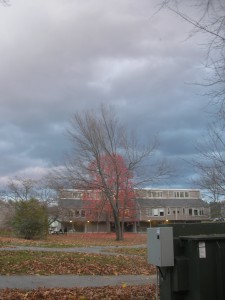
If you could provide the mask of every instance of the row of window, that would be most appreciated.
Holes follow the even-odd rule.
[[[85,214],[85,210],[81,209],[83,210],[78,210],[78,209],[76,210],[70,210],[67,212],[67,216],[70,218],[76,217],[77,218],[81,217],[85,217],[86,213]]]
[[[191,216],[200,216],[204,215],[204,208],[157,208],[146,208],[145,211],[146,216],[152,217],[160,217],[172,215],[181,214]],[[83,209],[77,209],[75,210],[71,210],[67,211],[67,216],[70,218],[82,218],[86,216],[86,211]],[[125,212],[125,217],[129,216],[130,214],[130,212],[128,208]]]
[[[142,194],[143,197],[145,193],[147,197],[154,198],[163,198],[163,191],[156,191],[148,190],[144,190],[140,192],[140,196]],[[176,191],[172,192],[174,197],[177,198],[188,198],[190,197],[190,193],[187,191]],[[86,197],[96,200],[100,198],[100,193],[98,192],[85,192]],[[72,197],[74,198],[81,199],[84,195],[85,194],[81,191],[76,191],[72,192]]]
[[[188,198],[190,197],[190,193],[187,191],[159,191],[147,190],[143,190],[139,192],[140,194],[140,196],[151,198],[167,198],[169,195],[169,198]]]
[[[85,217],[86,215],[86,211],[83,209],[78,209],[74,210],[68,210],[66,214],[67,216],[67,217],[71,218],[76,217],[74,218]],[[135,210],[130,209],[126,209],[123,211],[121,211],[121,214],[125,217],[130,217],[134,215],[135,215]]]
[[[74,192],[73,191],[72,196],[73,198],[80,199],[83,197],[83,193],[81,192],[76,192],[78,191]]]
[[[177,198],[188,198],[189,196],[189,192],[185,191],[178,191],[174,192],[174,197]]]
[[[101,194],[100,192],[94,192],[84,191],[86,192],[78,191],[74,191],[76,192],[72,192],[72,198],[79,199],[86,198],[88,199],[99,200],[101,197],[100,198]]]
[[[192,216],[200,216],[204,215],[204,208],[191,208],[187,209],[183,208],[177,209],[179,208],[166,208],[168,209],[160,208],[146,208],[146,215],[149,216],[158,216],[173,215],[180,214]]]

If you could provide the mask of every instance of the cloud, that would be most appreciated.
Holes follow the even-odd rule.
[[[70,0],[66,1],[58,0],[40,1],[12,0],[10,7],[0,7],[0,59],[1,63],[0,76],[0,154],[4,162],[0,169],[0,179],[28,169],[38,173],[39,168],[47,168],[54,164],[62,164],[63,153],[70,145],[65,133],[70,119],[73,113],[85,109],[95,109],[102,102],[114,105],[122,121],[131,129],[136,129],[142,141],[159,133],[161,140],[161,153],[166,157],[172,158],[187,155],[191,157],[194,152],[192,145],[204,131],[206,120],[204,112],[205,98],[200,95],[202,89],[189,83],[199,82],[206,72],[202,66],[204,51],[200,45],[201,41],[197,35],[191,39],[186,39],[190,26],[167,11],[156,13],[158,1],[118,1],[93,0],[86,1]]]

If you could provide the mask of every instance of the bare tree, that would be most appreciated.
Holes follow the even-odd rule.
[[[213,123],[210,124],[206,139],[202,143],[197,145],[198,156],[193,160],[193,164],[197,171],[198,177],[194,182],[201,188],[208,191],[214,202],[220,199],[221,195],[225,196],[225,138],[224,134],[225,124],[225,4],[224,0],[163,0],[161,3],[163,7],[168,9],[179,16],[184,20],[193,25],[193,29],[190,33],[190,36],[197,33],[205,34],[207,38],[206,51],[206,58],[205,62],[206,67],[210,69],[210,77],[204,82],[198,83],[209,88],[210,91],[205,94],[211,97],[210,103],[214,105],[213,113],[214,117]]]
[[[53,186],[49,177],[47,178],[44,177],[39,179],[35,179],[24,176],[15,176],[17,177],[10,178],[8,184],[8,188],[5,193],[5,199],[10,200],[14,203],[17,201],[28,201],[31,199],[36,199],[45,206],[49,213],[50,218],[49,219],[49,225],[58,219],[60,212],[60,208],[58,204],[58,191]]]
[[[225,4],[224,0],[192,0],[188,1],[184,0],[162,0],[162,7],[166,8],[175,13],[188,22],[193,25],[193,31],[189,34],[201,33],[207,35],[206,56],[206,67],[210,69],[210,78],[200,84],[210,88],[210,92],[207,92],[208,96],[212,97],[212,104],[219,104],[217,112],[223,117],[225,112],[225,39]],[[190,7],[192,8],[192,12],[198,12],[198,17],[189,14],[185,11],[190,11]]]
[[[29,178],[18,176],[17,176],[13,178],[10,178],[8,184],[8,188],[9,192],[7,194],[8,198],[14,200],[28,200],[31,198],[36,198],[37,194],[36,190],[37,180],[36,180]]]
[[[225,134],[223,122],[215,122],[209,126],[207,135],[205,139],[200,143],[196,146],[198,152],[197,157],[193,160],[193,164],[197,171],[198,177],[195,181],[201,188],[208,191],[211,195],[212,200],[215,202],[219,200],[221,196],[225,196]]]
[[[166,177],[170,175],[171,171],[164,161],[155,162],[155,170],[148,170],[148,176],[143,173],[144,166],[156,150],[158,144],[155,142],[149,146],[145,147],[138,146],[137,139],[128,135],[127,130],[121,125],[112,109],[101,105],[100,113],[87,111],[82,114],[76,113],[71,122],[71,126],[68,132],[72,142],[73,146],[72,152],[67,158],[65,166],[66,171],[65,176],[70,182],[72,187],[87,189],[95,189],[100,190],[110,205],[113,213],[117,240],[121,240],[123,236],[119,213],[119,192],[122,187],[121,176],[127,180],[130,172],[133,172],[135,179],[135,185],[140,184],[154,182]],[[121,155],[126,165],[126,173],[121,174],[121,170],[118,164],[118,155]],[[105,158],[113,172],[109,185],[109,172],[106,172],[105,163]],[[97,176],[98,180],[94,180]]]
[[[9,6],[9,0],[0,0],[0,4],[1,4],[5,6]]]
[[[7,196],[7,199],[16,200],[24,200],[24,201],[28,200],[32,198],[35,198],[43,202],[48,206],[54,204],[56,204],[57,200],[57,192],[56,187],[52,185],[51,179],[48,175],[48,177],[43,177],[38,179],[34,179],[26,176],[17,176],[10,178],[8,182],[7,189],[9,191],[5,191],[5,195]]]

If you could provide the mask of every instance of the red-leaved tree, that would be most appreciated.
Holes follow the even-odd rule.
[[[89,190],[84,193],[84,206],[86,210],[86,215],[88,220],[97,221],[103,220],[108,222],[113,222],[115,225],[115,230],[119,239],[123,239],[124,223],[128,219],[136,220],[136,210],[135,193],[132,180],[133,176],[132,172],[128,168],[122,155],[113,153],[113,154],[102,155],[100,160],[91,162],[89,166],[89,169],[91,180],[93,187],[98,187],[99,188],[92,191]]]

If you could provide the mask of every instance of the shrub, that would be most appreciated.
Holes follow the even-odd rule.
[[[15,211],[14,215],[12,219],[12,226],[16,235],[23,238],[27,239],[42,238],[46,236],[48,231],[48,215],[46,206],[42,204],[42,203],[35,199],[31,199],[29,200],[22,200],[16,201],[14,205]]]

